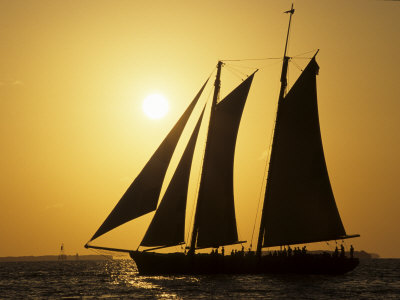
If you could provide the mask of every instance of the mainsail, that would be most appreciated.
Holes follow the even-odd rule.
[[[204,111],[204,108],[203,110],[188,143],[179,163],[168,187],[140,245],[143,246],[168,246],[177,245],[184,242],[185,217],[186,209],[188,187],[191,167],[193,155]]]
[[[194,234],[197,235],[197,242],[196,246],[200,248],[209,247],[216,247],[236,243],[238,238],[234,205],[233,184],[233,173],[235,146],[239,125],[243,110],[254,74],[252,74],[234,90],[214,107],[214,110],[211,115],[208,138],[206,146],[197,206]]]
[[[316,78],[319,68],[314,57],[303,72],[287,95],[280,101],[276,121],[274,142],[272,147],[264,205],[263,216],[265,225],[261,232],[264,236],[263,246],[267,247],[339,239],[346,235],[335,201],[330,182],[325,161],[320,131],[317,101]]]
[[[106,219],[90,240],[90,241],[119,226],[129,221],[155,210],[157,207],[158,200],[165,174],[176,146],[183,130],[198,100],[208,81],[208,78],[194,99],[169,133],[125,193]]]

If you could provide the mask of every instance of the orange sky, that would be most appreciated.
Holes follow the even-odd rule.
[[[0,256],[58,254],[60,244],[64,242],[67,253],[92,253],[83,247],[100,225],[210,74],[219,59],[282,57],[288,17],[281,12],[290,8],[291,1],[246,0],[202,1],[52,1],[24,1],[0,0],[0,238]],[[400,194],[398,186],[398,173],[400,169],[400,113],[399,91],[400,45],[400,1],[326,1],[296,0],[289,47],[289,57],[320,48],[317,58],[321,74],[317,77],[321,128],[327,164],[337,204],[348,234],[360,233],[362,237],[352,241],[356,248],[378,253],[384,257],[400,257]],[[269,145],[279,89],[280,61],[271,60],[243,63],[261,69],[256,75],[244,112],[238,140],[235,176],[239,232],[241,238],[249,240],[265,165],[264,153]],[[151,214],[99,238],[98,245],[135,249],[140,241]],[[141,103],[147,95],[155,92],[163,94],[170,100],[170,112],[166,118],[157,121],[146,118],[141,109]],[[222,95],[226,94],[236,81],[223,69]],[[292,63],[288,84],[293,83],[300,71]],[[295,60],[303,68],[307,60]]]

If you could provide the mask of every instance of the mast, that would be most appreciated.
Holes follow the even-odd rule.
[[[292,2],[291,9],[285,12],[290,14],[286,40],[285,45],[283,60],[282,70],[280,79],[281,85],[278,101],[277,113],[275,123],[275,130],[278,123],[279,111],[280,104],[283,99],[284,95],[287,85],[287,73],[289,58],[290,57],[286,56],[288,42],[290,31],[291,20],[294,13],[293,3]],[[268,194],[268,182],[267,184],[262,213],[259,233],[257,245],[257,256],[261,256],[262,245],[264,236],[265,218],[265,210],[266,208],[265,203],[265,199]],[[271,159],[273,156],[274,148],[273,146],[276,140],[277,132],[276,129],[273,137],[273,141],[271,146],[272,148],[270,157],[267,181],[270,179],[271,167]]]
[[[289,58],[290,57],[286,56],[288,41],[290,32],[290,28],[292,16],[294,13],[293,3],[292,2],[291,10],[284,12],[290,14],[287,34],[284,52],[282,69],[280,82],[281,80],[281,87],[279,96],[279,100],[280,102],[282,98],[283,100],[284,93],[286,89],[287,85],[287,73]],[[279,101],[278,104],[279,106]]]
[[[213,114],[219,97],[220,91],[221,79],[220,81],[221,73],[221,69],[223,64],[222,61],[218,61],[217,66],[217,72],[215,81],[214,86],[215,86],[211,107],[210,116],[210,120],[212,120],[212,116]],[[198,231],[198,213],[200,204],[198,200],[196,207],[194,222],[192,233],[189,253],[193,253],[194,254],[196,246],[197,235]],[[207,142],[209,139],[210,131],[208,131],[207,136]],[[202,175],[201,182],[203,179],[204,173],[202,171]],[[204,161],[208,158],[205,154]],[[206,146],[207,148],[207,143]]]

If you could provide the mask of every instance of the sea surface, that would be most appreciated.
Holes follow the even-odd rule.
[[[306,276],[294,275],[220,275],[207,276],[139,276],[132,260],[37,262],[8,262],[0,263],[0,299],[162,299],[400,299],[400,259],[372,259],[361,261],[360,265],[353,271],[345,275],[335,276],[310,275]]]

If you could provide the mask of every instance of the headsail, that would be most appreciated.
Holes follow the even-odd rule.
[[[149,227],[141,243],[141,246],[170,246],[177,245],[184,242],[185,217],[189,179],[193,155],[204,111],[201,114],[175,172]]]
[[[208,139],[205,152],[202,176],[198,198],[197,210],[196,214],[197,222],[197,228],[194,228],[197,239],[197,247],[216,247],[236,243],[238,238],[234,205],[233,184],[233,173],[235,146],[240,120],[254,74],[252,74],[225,98],[221,102],[217,104],[210,120]]]
[[[183,130],[198,100],[208,81],[208,78],[194,99],[178,121],[166,137],[125,193],[109,215],[91,239],[92,240],[117,227],[129,221],[155,210],[157,207],[158,200],[164,177],[173,153]]]
[[[340,238],[346,235],[335,201],[330,182],[325,161],[320,131],[317,102],[316,79],[319,67],[314,58],[313,58],[286,96],[279,104],[273,147],[271,154],[264,206],[264,247],[330,240]]]

